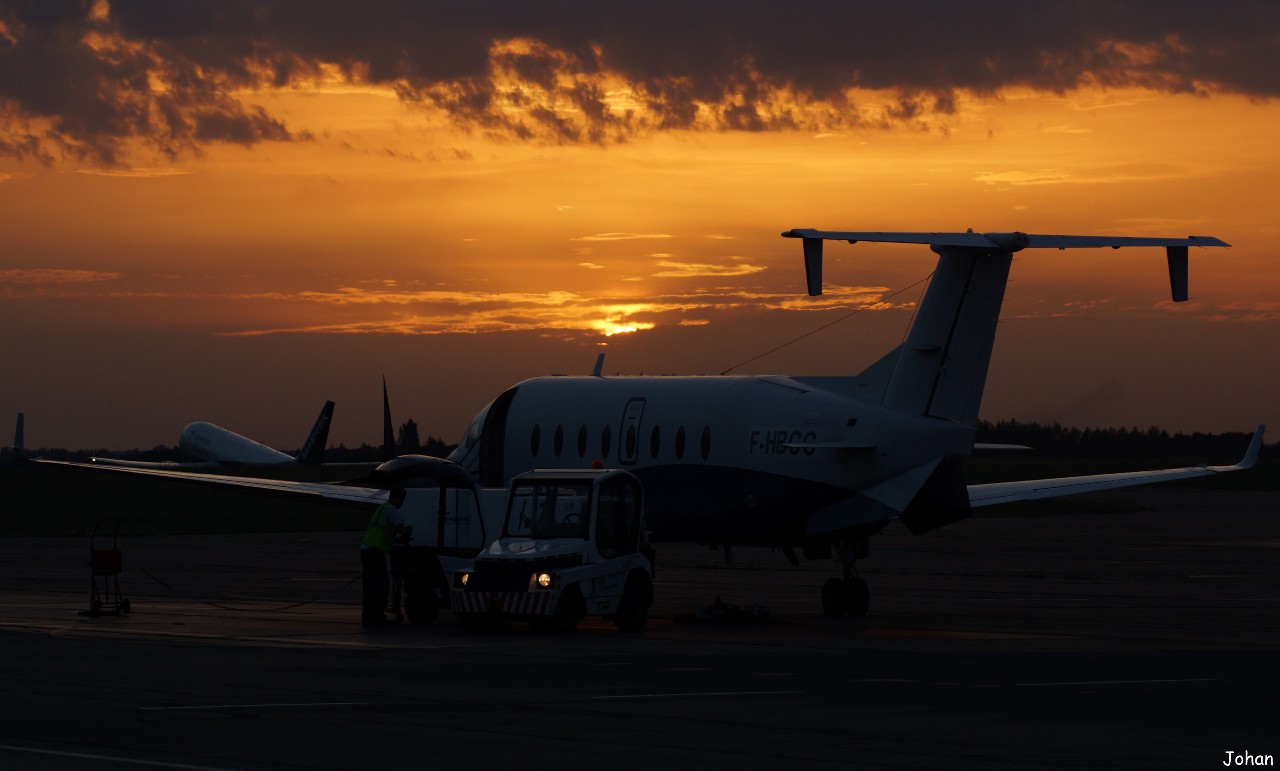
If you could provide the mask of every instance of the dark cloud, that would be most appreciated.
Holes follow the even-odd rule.
[[[385,0],[226,0],[0,1],[0,154],[51,160],[63,155],[111,164],[134,138],[173,156],[209,143],[299,139],[298,133],[240,96],[247,90],[284,85],[313,76],[321,64],[338,67],[347,77],[393,86],[403,99],[446,111],[462,126],[499,136],[564,143],[621,141],[639,132],[686,128],[757,131],[903,124],[954,111],[959,90],[989,95],[1013,86],[1060,92],[1082,85],[1131,86],[1205,95],[1231,92],[1265,100],[1280,94],[1280,5],[1271,0],[1132,2],[1089,0],[1032,3],[1010,0],[962,3],[933,0],[810,0],[804,3],[757,0],[657,0],[617,3],[572,0],[423,3]],[[852,87],[889,90],[897,96],[890,108],[868,116],[846,97]],[[609,99],[621,84],[629,99]]]

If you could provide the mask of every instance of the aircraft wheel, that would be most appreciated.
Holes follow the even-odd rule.
[[[857,618],[866,617],[869,607],[869,588],[866,582],[859,577],[848,579],[846,584],[849,601],[847,612],[849,616]]]
[[[131,612],[131,604],[129,599],[125,599],[120,602],[120,610],[122,614],[127,615]]]
[[[849,586],[843,578],[834,577],[827,580],[824,584],[821,597],[822,607],[824,614],[829,617],[837,617],[851,611],[852,606]]]

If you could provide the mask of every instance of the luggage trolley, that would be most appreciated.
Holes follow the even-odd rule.
[[[95,524],[91,537],[90,559],[91,575],[91,584],[90,607],[86,615],[127,615],[131,608],[129,600],[121,597],[118,578],[121,568],[121,552],[117,544],[119,524],[113,534],[111,549],[96,549],[96,539],[97,525]]]

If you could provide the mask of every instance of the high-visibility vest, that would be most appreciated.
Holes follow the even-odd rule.
[[[394,537],[391,526],[386,517],[385,508],[391,504],[385,503],[377,508],[371,518],[363,540],[363,546],[377,549],[384,552],[390,552],[394,543]]]

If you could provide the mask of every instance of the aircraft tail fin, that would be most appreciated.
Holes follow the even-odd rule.
[[[994,342],[996,328],[1012,258],[1010,253],[995,253],[962,249],[946,249],[941,252],[936,271],[922,300],[886,388],[883,401],[885,405],[909,414],[925,415],[971,426],[975,425]]]
[[[395,438],[389,404],[389,400],[386,383],[385,375],[382,382],[383,388],[383,460],[386,461],[393,459],[397,455]]]
[[[939,255],[938,265],[884,388],[882,403],[907,414],[929,416],[969,426],[975,426],[994,342],[996,329],[1013,254],[1027,248],[1079,248],[1164,247],[1167,253],[1171,292],[1174,302],[1187,301],[1187,258],[1189,246],[1225,247],[1230,245],[1214,237],[1161,238],[1043,235],[1020,233],[974,233],[844,232],[795,229],[782,233],[784,237],[803,239],[807,286],[811,296],[822,293],[822,242],[828,240],[926,244]],[[868,369],[883,373],[890,356]]]
[[[320,465],[323,461],[323,457],[326,446],[334,408],[334,401],[326,401],[303,447],[296,457],[297,463],[304,465]]]

